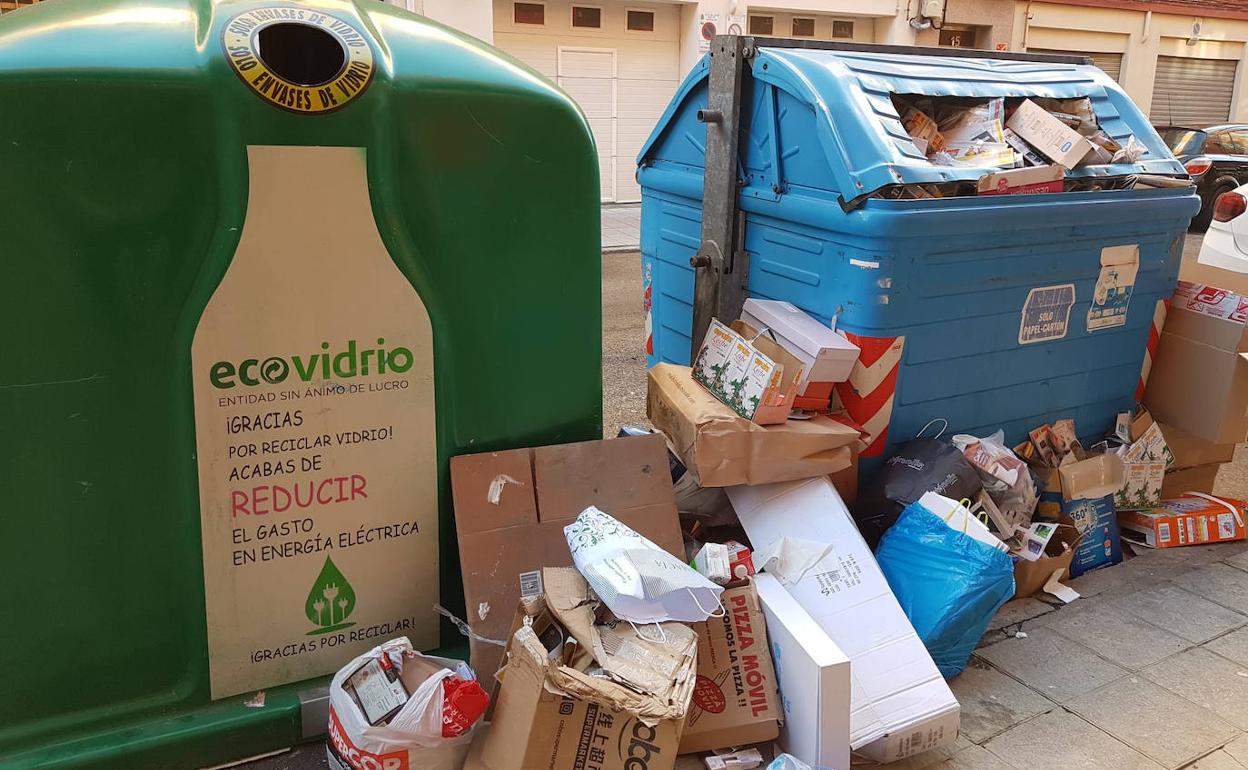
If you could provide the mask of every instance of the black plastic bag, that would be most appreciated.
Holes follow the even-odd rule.
[[[954,500],[969,499],[974,500],[983,486],[975,469],[957,448],[947,442],[933,438],[916,438],[901,446],[896,454],[887,460],[855,507],[854,518],[861,533],[873,551],[884,532],[896,522],[902,511],[929,490]]]

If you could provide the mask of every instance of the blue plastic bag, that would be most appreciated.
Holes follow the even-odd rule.
[[[876,554],[876,559],[898,601],[944,677],[948,679],[960,674],[996,612],[1015,592],[1013,563],[1009,555],[954,529],[916,501],[905,508],[898,520],[883,536]]]

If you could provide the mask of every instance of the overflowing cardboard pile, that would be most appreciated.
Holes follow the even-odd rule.
[[[596,505],[676,557],[684,559],[667,446],[660,434],[645,434],[600,441],[455,457],[452,461],[452,482],[460,544],[472,661],[494,690],[488,730],[478,740],[464,767],[480,770],[522,770],[533,767],[589,767],[611,770],[672,768],[677,754],[773,740],[779,733],[780,701],[763,612],[744,546],[725,550],[728,586],[704,622],[643,624],[622,621],[611,612],[572,562],[570,527]]]
[[[970,189],[955,183],[920,184],[880,191],[884,197],[935,198],[966,194],[990,195],[1057,192],[1086,189],[1086,185],[1073,181],[1067,185],[1066,172],[1077,167],[1136,162],[1145,150],[1133,136],[1119,142],[1102,130],[1089,98],[1005,97],[980,98],[895,94],[891,97],[903,126],[919,152],[935,165],[988,169]],[[1114,185],[1101,179],[1096,189],[1106,189]]]
[[[1079,597],[1064,579],[1120,562],[1132,545],[1163,548],[1244,538],[1248,505],[1212,496],[1213,475],[1248,431],[1248,301],[1204,287],[1183,285],[1178,292],[1149,383],[1148,407],[1120,415],[1108,436],[1081,436],[1071,418],[1037,426],[1022,444],[1007,446],[1003,433],[915,439],[902,447],[850,508],[857,491],[857,455],[871,438],[838,411],[836,388],[854,368],[858,349],[844,336],[788,303],[749,300],[743,320],[712,324],[693,368],[659,364],[648,375],[647,413],[658,432],[629,426],[617,439],[455,457],[450,468],[468,618],[462,624],[476,669],[491,694],[488,729],[475,732],[465,767],[474,770],[525,770],[532,767],[671,770],[680,754],[699,753],[710,770],[757,767],[783,749],[781,761],[848,769],[852,757],[888,763],[950,744],[957,736],[961,710],[942,674],[954,676],[932,635],[931,607],[920,607],[885,545],[874,555],[868,541],[899,536],[898,510],[914,503],[934,513],[944,537],[991,552],[1000,568],[988,616],[1008,597],[1044,592],[1068,602]],[[948,127],[930,115],[909,114],[908,125],[936,151],[961,159],[1006,151],[976,145],[976,130],[998,137],[1019,164],[1051,156],[1028,122],[1041,107],[1028,101],[1006,114],[995,106],[975,113],[991,125]],[[1099,145],[1072,123],[1062,123],[1086,142],[1079,163]],[[1190,380],[1200,380],[1201,395],[1190,398]]]
[[[851,492],[856,485],[855,459],[868,437],[835,409],[833,386],[848,377],[858,353],[850,341],[789,304],[750,301],[747,321],[712,326],[697,368],[656,365],[649,374],[648,414],[663,434],[630,428],[618,439],[455,457],[451,465],[472,661],[494,692],[488,732],[478,738],[465,767],[477,770],[521,770],[529,767],[669,770],[680,753],[704,753],[708,767],[744,767],[771,755],[773,739],[797,762],[847,769],[851,753],[890,762],[955,740],[960,708],[890,591],[832,479]],[[687,563],[636,581],[621,579],[640,565],[654,567],[658,551]],[[718,601],[668,589],[698,575],[718,592]],[[642,606],[665,609],[643,621],[624,610]],[[625,594],[652,598],[651,604],[624,603]],[[605,543],[623,537],[619,551]]]

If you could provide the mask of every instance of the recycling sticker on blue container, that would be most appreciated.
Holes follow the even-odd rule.
[[[1128,307],[1138,270],[1139,256],[1139,245],[1121,245],[1102,248],[1100,261],[1101,267],[1087,319],[1087,330],[1091,332],[1102,329],[1126,325]]]
[[[1019,345],[1063,339],[1067,335],[1069,324],[1069,317],[1076,298],[1074,283],[1065,284],[1033,288],[1029,292],[1021,313],[1018,341]]]

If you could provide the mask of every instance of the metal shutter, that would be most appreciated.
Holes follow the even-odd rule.
[[[1166,56],[1159,56],[1149,118],[1155,123],[1200,128],[1226,122],[1230,119],[1230,111],[1238,61]]]
[[[1118,53],[1100,53],[1049,49],[1029,48],[1027,51],[1037,53],[1085,56],[1093,59],[1096,66],[1105,72],[1114,80],[1118,82],[1121,70],[1122,54]]]

